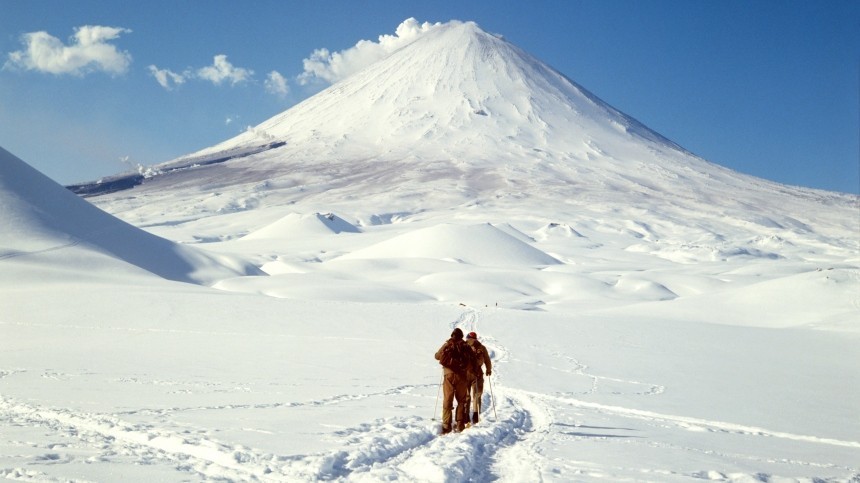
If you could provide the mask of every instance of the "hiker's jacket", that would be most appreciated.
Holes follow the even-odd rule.
[[[466,339],[466,343],[471,347],[475,354],[475,366],[472,372],[477,378],[484,377],[481,368],[482,363],[485,367],[487,372],[492,372],[492,364],[486,347],[476,339],[470,339]]]

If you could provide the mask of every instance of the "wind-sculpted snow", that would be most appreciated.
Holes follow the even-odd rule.
[[[236,257],[210,254],[196,248],[183,246],[158,237],[130,225],[92,206],[35,170],[7,151],[0,148],[0,203],[4,207],[0,214],[0,224],[4,231],[0,244],[0,262],[10,266],[14,263],[29,264],[34,268],[47,264],[66,265],[71,260],[87,260],[91,270],[98,267],[106,274],[113,270],[131,271],[122,264],[129,264],[166,279],[197,283],[210,283],[229,276],[261,274],[260,270]],[[71,271],[81,268],[73,264]]]
[[[262,239],[295,238],[317,235],[347,233],[359,233],[358,228],[334,214],[330,213],[324,214],[303,215],[292,213],[243,237],[244,240]]]
[[[448,260],[484,266],[532,266],[549,265],[559,263],[556,259],[488,224],[467,226],[455,225],[439,225],[421,230],[416,230],[409,233],[345,255],[340,259],[395,258],[422,258]]]

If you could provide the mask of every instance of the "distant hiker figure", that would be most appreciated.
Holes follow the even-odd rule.
[[[474,366],[474,353],[463,340],[463,331],[457,327],[451,334],[451,338],[446,341],[436,353],[435,357],[443,367],[443,381],[442,434],[450,433],[454,428],[452,424],[452,414],[454,398],[457,402],[456,415],[456,431],[463,431],[468,420],[468,414],[467,399],[469,390],[467,374],[470,368]]]
[[[471,348],[475,354],[474,375],[470,388],[471,410],[472,408],[471,423],[476,424],[479,420],[479,415],[481,411],[483,388],[484,379],[481,367],[483,365],[486,369],[486,375],[490,376],[492,372],[492,364],[487,349],[482,343],[478,341],[478,335],[474,332],[470,332],[466,338],[466,342]]]

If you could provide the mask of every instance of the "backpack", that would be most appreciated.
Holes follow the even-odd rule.
[[[456,372],[465,372],[468,368],[474,364],[474,355],[472,350],[465,342],[452,340],[447,343],[443,349],[440,359],[440,364]]]
[[[479,373],[481,367],[484,363],[484,359],[486,351],[485,347],[477,341],[474,345],[470,346],[474,352],[475,358],[475,366]]]

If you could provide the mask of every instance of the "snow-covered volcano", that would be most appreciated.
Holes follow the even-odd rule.
[[[675,260],[689,256],[672,252],[695,252],[693,260],[726,252],[759,250],[748,245],[764,234],[795,243],[807,243],[810,231],[835,229],[839,234],[856,230],[857,197],[786,186],[737,173],[696,157],[596,98],[561,74],[505,40],[482,31],[475,23],[455,21],[435,26],[406,46],[290,109],[223,143],[152,168],[148,178],[138,175],[133,197],[123,191],[91,200],[130,222],[142,225],[157,224],[146,207],[156,203],[173,216],[188,222],[217,215],[297,204],[306,213],[335,212],[360,225],[386,223],[449,210],[476,214],[476,222],[507,222],[512,209],[518,217],[577,226],[600,224],[602,228],[632,233],[643,241],[663,241],[662,252]],[[260,227],[232,218],[232,233],[212,232],[202,224],[194,240],[243,236]],[[80,190],[89,193],[135,184],[111,178]],[[850,242],[821,233],[842,248],[854,247]],[[731,233],[740,233],[740,240],[726,239]],[[270,221],[286,215],[281,209]]]
[[[192,156],[258,147],[277,141],[286,142],[288,147],[327,146],[318,154],[365,157],[405,158],[412,156],[428,159],[443,158],[481,160],[497,163],[511,159],[510,155],[531,157],[544,150],[576,159],[586,159],[604,143],[618,144],[619,140],[634,137],[638,141],[650,141],[649,146],[670,150],[676,146],[607,105],[550,67],[506,41],[483,31],[473,22],[453,22],[436,26],[412,43],[322,93],[236,137]]]
[[[522,186],[568,185],[570,193],[605,183],[642,192],[650,187],[632,174],[646,167],[659,176],[682,177],[693,191],[705,187],[712,177],[734,180],[728,172],[688,154],[671,142],[609,106],[555,70],[505,40],[482,31],[474,22],[454,22],[438,25],[405,47],[294,107],[229,140],[158,167],[155,172],[256,154],[250,167],[267,170],[263,177],[281,177],[289,171],[294,181],[307,171],[329,173],[325,189],[330,190],[340,180],[367,180],[365,188],[420,183],[424,191],[453,191],[444,184],[454,185],[461,199],[491,197],[503,192],[534,191]],[[233,171],[232,183],[248,179]],[[414,196],[416,186],[408,188]]]

